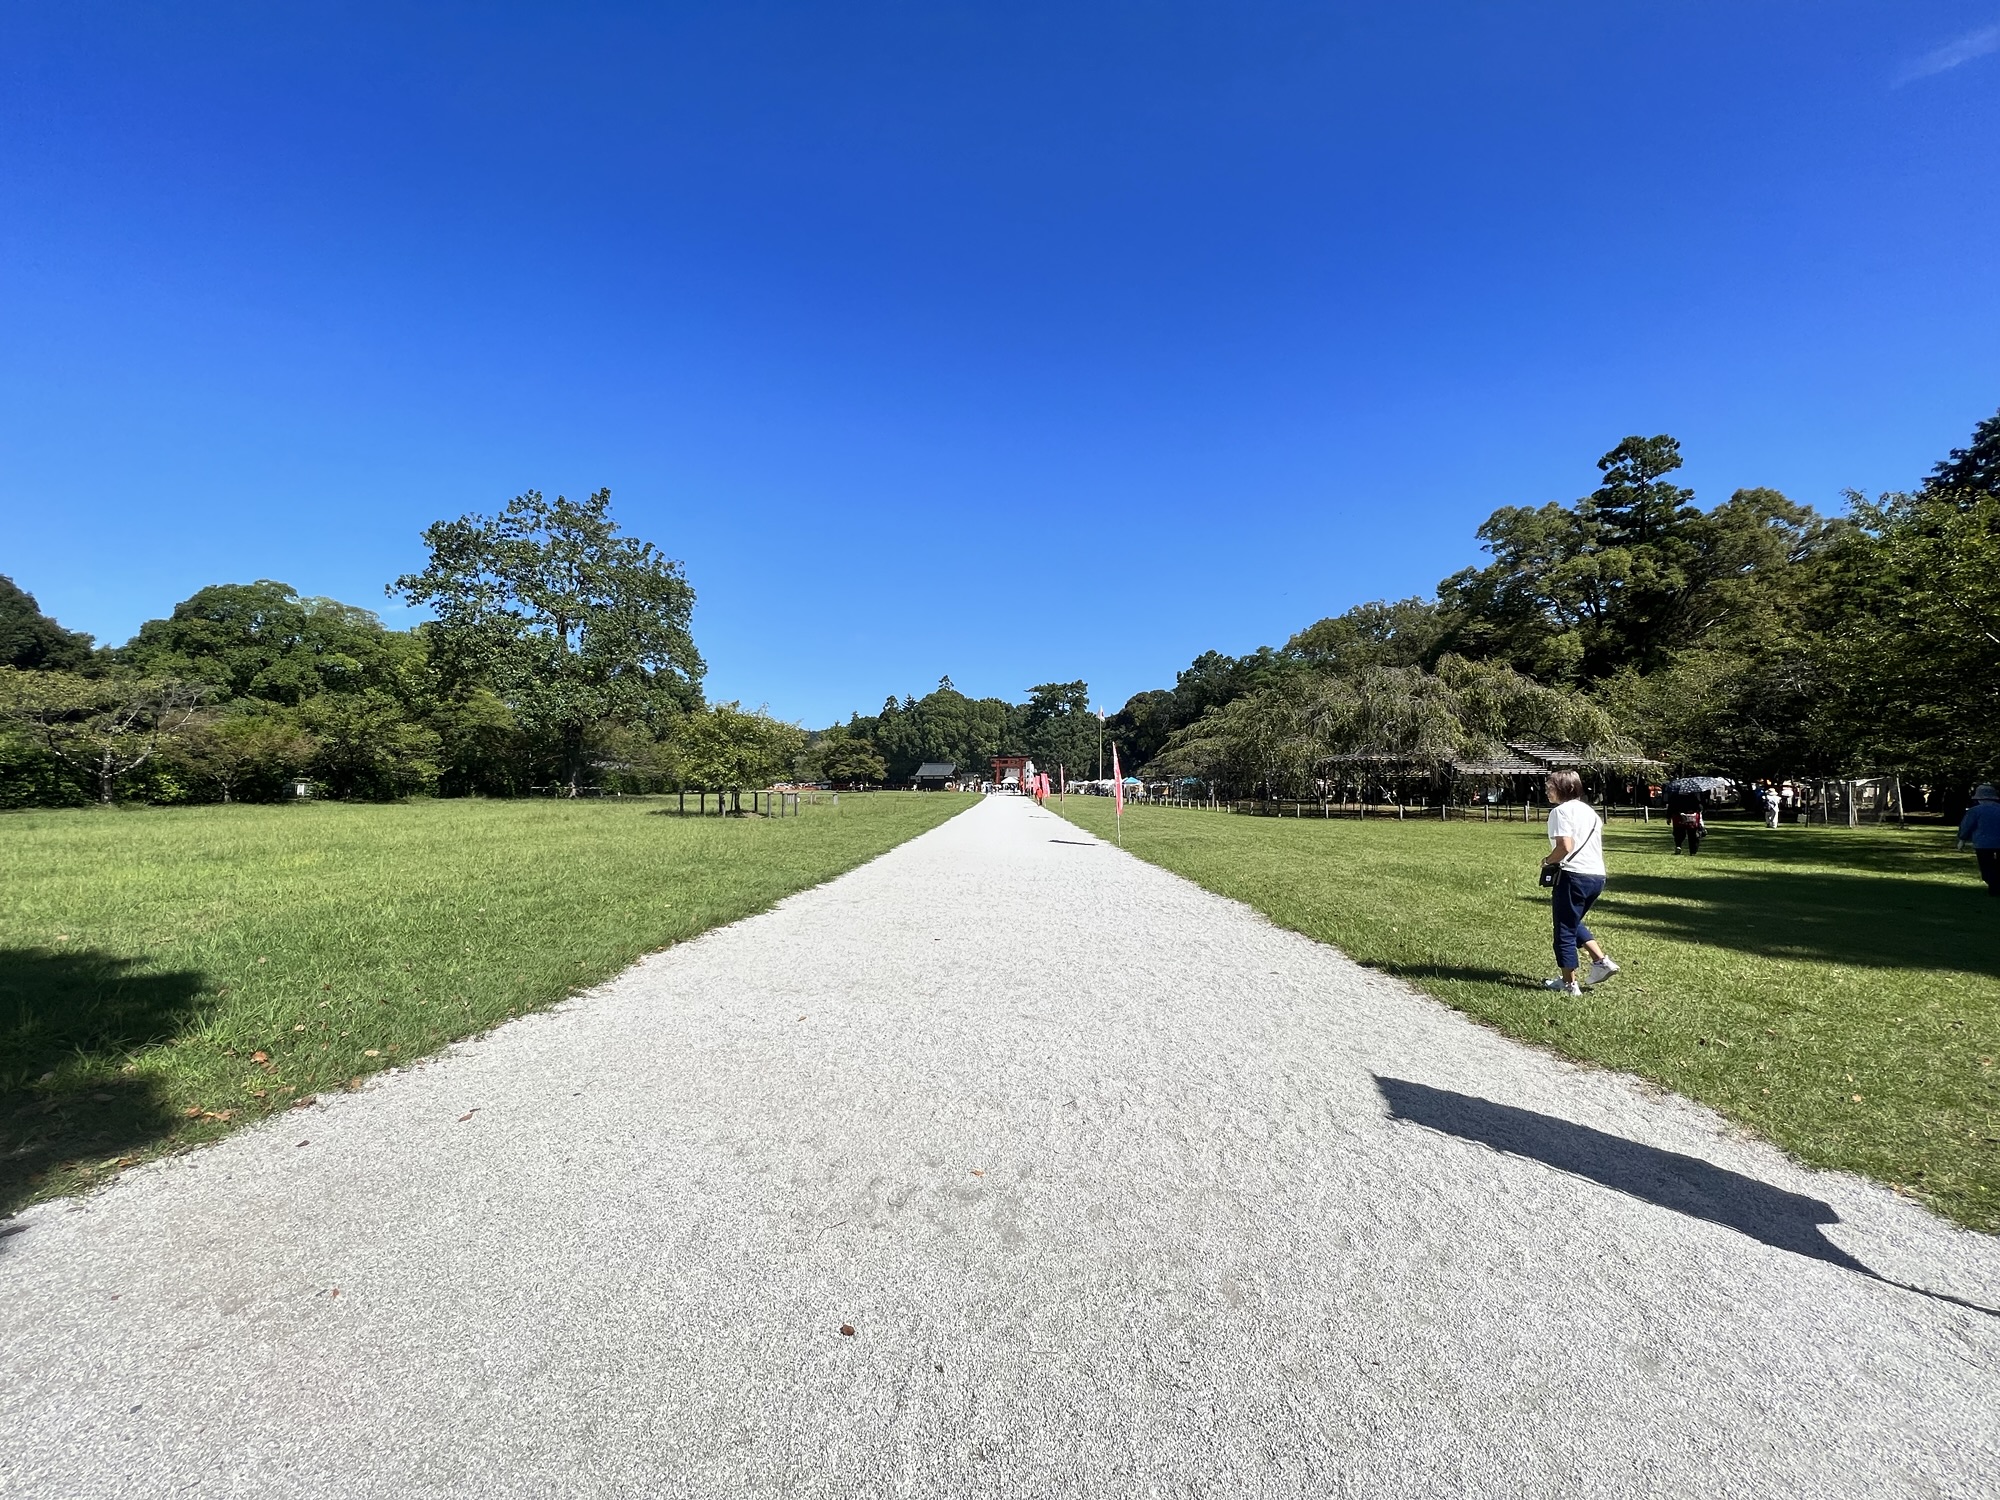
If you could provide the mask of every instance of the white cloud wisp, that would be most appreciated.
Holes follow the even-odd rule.
[[[1907,65],[1893,81],[1897,87],[1956,68],[1967,62],[2000,49],[2000,25],[1994,25],[1967,34],[1929,52]]]

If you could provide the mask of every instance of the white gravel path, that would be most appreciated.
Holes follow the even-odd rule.
[[[811,1496],[1988,1495],[2000,1492],[2000,1320],[1962,1304],[2000,1307],[2000,1241],[1956,1230],[1874,1184],[1803,1170],[1698,1108],[1513,1044],[1318,945],[1102,844],[1023,800],[997,798],[840,880],[643,963],[584,998],[195,1155],[139,1170],[94,1198],[32,1209],[0,1244],[0,1494],[28,1496]]]

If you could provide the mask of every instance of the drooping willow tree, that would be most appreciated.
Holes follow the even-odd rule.
[[[1433,672],[1414,667],[1376,667],[1339,675],[1299,674],[1213,710],[1173,735],[1145,774],[1172,780],[1194,779],[1225,792],[1283,797],[1319,797],[1335,786],[1421,781],[1438,790],[1456,766],[1494,757],[1510,742],[1534,741],[1573,748],[1587,762],[1609,766],[1632,764],[1638,755],[1602,707],[1574,690],[1545,686],[1503,664],[1445,656]]]

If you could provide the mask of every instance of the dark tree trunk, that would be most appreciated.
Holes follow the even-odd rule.
[[[563,730],[560,740],[568,799],[576,799],[580,794],[580,779],[583,768],[584,732],[581,726],[572,725]]]

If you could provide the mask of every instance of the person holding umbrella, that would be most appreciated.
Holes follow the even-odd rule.
[[[1958,845],[1961,850],[1969,845],[1974,850],[1980,874],[1987,887],[1989,896],[2000,898],[2000,790],[1991,782],[1979,784],[1973,795],[1973,801],[1958,828]]]
[[[1681,854],[1684,846],[1688,856],[1697,855],[1707,831],[1703,815],[1703,792],[1716,785],[1727,785],[1717,778],[1685,777],[1669,782],[1664,788],[1676,855]]]

